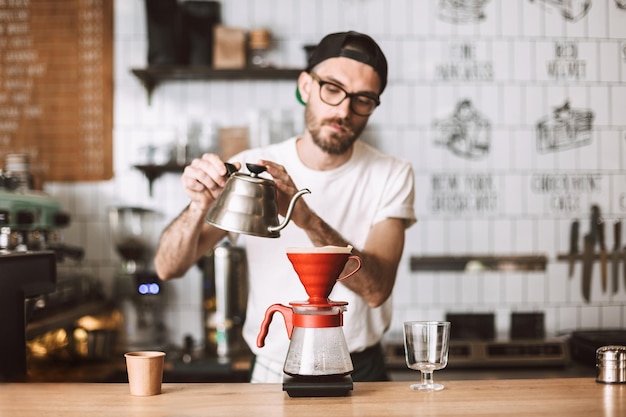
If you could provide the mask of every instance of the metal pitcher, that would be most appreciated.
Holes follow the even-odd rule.
[[[297,199],[304,194],[311,193],[307,188],[298,191],[291,199],[286,215],[281,224],[278,217],[277,190],[273,180],[257,176],[266,170],[264,166],[253,164],[246,164],[250,174],[238,172],[233,165],[227,163],[228,180],[223,191],[209,211],[206,217],[206,222],[226,231],[262,237],[276,238],[280,236],[279,232],[287,225],[291,217]]]

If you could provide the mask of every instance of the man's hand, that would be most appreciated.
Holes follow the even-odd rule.
[[[276,185],[277,191],[279,215],[285,217],[290,203],[293,197],[299,190],[286,170],[284,166],[275,163],[271,161],[264,160],[260,160],[258,164],[267,167],[267,172],[271,175]],[[311,210],[303,199],[299,198],[296,203],[290,220],[299,227],[306,230],[313,214]]]
[[[181,179],[185,192],[190,199],[193,207],[201,211],[206,211],[221,193],[227,181],[227,171],[224,163],[218,155],[206,153],[200,158],[195,159],[185,168]],[[238,170],[241,166],[241,163],[234,163]]]

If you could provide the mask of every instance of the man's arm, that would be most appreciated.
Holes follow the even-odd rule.
[[[164,280],[183,276],[189,268],[195,264],[197,260],[225,236],[225,232],[209,225],[204,221],[205,211],[195,209],[190,205],[183,210],[179,216],[170,223],[162,233],[154,260],[157,275]]]
[[[226,169],[221,159],[216,154],[205,154],[200,158],[194,159],[190,165],[186,167],[181,178],[184,190],[191,200],[189,204],[181,213],[164,231],[161,236],[155,257],[155,270],[161,279],[167,279],[181,276],[205,253],[225,236],[225,232],[207,224],[204,220],[210,206],[221,193],[227,181]],[[236,164],[237,169],[241,166]]]
[[[404,219],[391,218],[378,223],[372,227],[362,251],[353,249],[352,254],[359,256],[362,262],[362,267],[355,275],[341,282],[345,286],[358,294],[372,307],[378,307],[391,295],[393,288],[398,267],[404,247],[405,235]],[[305,231],[315,246],[323,246],[327,245],[346,246],[350,244],[336,231],[327,224],[316,214],[312,213],[311,218]],[[354,263],[348,262],[344,271],[346,273],[354,269]]]
[[[356,274],[341,283],[361,296],[372,307],[378,307],[390,296],[394,286],[397,269],[403,252],[405,237],[405,224],[403,219],[395,218],[389,218],[374,225],[370,230],[365,244],[362,251],[353,250],[353,254],[358,255],[362,261],[362,267]],[[315,246],[333,245],[338,246],[346,246],[351,244],[338,232],[329,225],[321,218],[306,204],[305,200],[301,198],[296,203],[290,220],[306,232],[309,238]],[[261,161],[276,183],[278,191],[279,209],[283,215],[291,197],[297,192],[297,188],[286,171],[283,167],[270,161]],[[355,267],[349,262],[343,272],[347,273]]]

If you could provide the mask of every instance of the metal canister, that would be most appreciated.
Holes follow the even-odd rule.
[[[596,360],[597,376],[596,381],[603,383],[626,383],[626,346],[609,345],[601,347],[596,350]]]

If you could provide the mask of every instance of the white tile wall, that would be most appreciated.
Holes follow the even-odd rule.
[[[626,288],[622,279],[618,294],[602,293],[596,266],[590,304],[585,303],[580,293],[580,264],[571,279],[567,277],[567,263],[556,261],[556,255],[566,251],[570,219],[581,218],[586,231],[590,203],[601,204],[608,218],[624,217],[626,210],[625,152],[626,126],[626,11],[617,8],[613,0],[595,0],[587,15],[576,21],[565,20],[554,1],[492,0],[483,4],[483,19],[455,24],[439,18],[443,2],[435,0],[228,0],[222,2],[222,22],[239,28],[269,27],[277,43],[271,57],[278,66],[294,67],[304,65],[303,45],[317,42],[327,32],[354,29],[374,35],[386,52],[390,66],[389,87],[382,97],[383,104],[371,119],[365,139],[384,150],[412,161],[416,175],[418,224],[408,231],[404,257],[400,266],[394,295],[395,311],[391,332],[399,332],[403,319],[442,319],[447,311],[495,311],[498,334],[507,334],[511,311],[544,311],[549,335],[584,327],[626,327]],[[170,82],[157,86],[149,106],[145,91],[129,69],[146,65],[147,44],[144,5],[142,0],[116,0],[115,5],[114,156],[115,178],[109,182],[81,184],[47,184],[47,191],[60,199],[75,219],[66,234],[66,241],[86,247],[86,266],[100,276],[109,290],[119,262],[110,242],[105,207],[115,204],[140,204],[163,212],[160,229],[187,204],[177,175],[165,175],[155,181],[153,197],[149,195],[145,177],[133,168],[139,149],[149,143],[163,145],[173,140],[174,129],[181,121],[200,120],[222,125],[247,125],[252,110],[282,108],[301,118],[302,108],[293,100],[294,83],[285,81],[200,82],[192,81]],[[414,255],[467,254],[544,254],[550,259],[546,273],[489,273],[410,272],[409,258]],[[449,116],[460,99],[470,99],[480,114],[491,122],[491,151],[484,159],[470,160],[453,155],[445,146],[435,145],[434,121]],[[432,213],[431,176],[444,174],[463,176],[470,174],[491,175],[498,208],[492,212]],[[593,139],[589,145],[567,151],[539,154],[536,148],[535,124],[568,99],[572,107],[594,111]],[[180,343],[186,333],[202,338],[202,324],[199,271],[195,267],[183,279],[167,284],[167,326],[172,343]],[[578,174],[601,174],[600,190],[571,194],[580,207],[568,212],[554,211],[553,194],[539,194],[531,191],[534,175]],[[474,51],[471,60],[492,65],[492,80],[446,81],[436,78],[437,65],[459,61],[453,46],[470,45]],[[584,76],[555,80],[548,74],[546,61],[555,60],[555,42],[574,42],[578,47],[576,59],[585,62]]]

